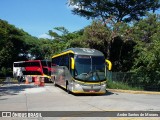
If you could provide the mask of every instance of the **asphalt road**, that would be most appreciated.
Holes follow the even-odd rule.
[[[56,111],[54,112],[61,111],[79,111],[81,112],[78,117],[69,116],[69,117],[64,116],[56,117],[52,117],[32,118],[32,120],[55,120],[53,119],[59,120],[86,120],[90,119],[95,120],[142,120],[146,119],[149,120],[159,120],[160,118],[158,117],[152,117],[154,118],[148,117],[142,118],[140,117],[136,118],[132,117],[132,118],[128,117],[122,118],[123,117],[118,118],[112,117],[101,117],[99,114],[97,118],[96,115],[98,113],[94,113],[94,111],[147,111],[145,112],[152,111],[160,111],[160,94],[136,94],[128,93],[116,92],[112,92],[108,91],[105,95],[77,95],[69,94],[64,90],[58,87],[54,87],[52,84],[48,84],[47,83],[45,87],[37,87],[32,84],[27,85],[7,84],[0,87],[0,111]],[[84,117],[86,113],[82,113],[85,111],[89,111],[95,117]],[[13,120],[17,120],[17,118],[1,118],[0,119],[5,120],[9,119]],[[26,120],[30,118],[18,118],[19,119],[21,119]]]

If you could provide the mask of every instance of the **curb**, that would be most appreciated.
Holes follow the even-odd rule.
[[[107,91],[112,92],[118,92],[125,93],[138,94],[149,94],[160,95],[160,92],[156,92],[148,91],[138,91],[128,90],[114,89],[107,89]]]

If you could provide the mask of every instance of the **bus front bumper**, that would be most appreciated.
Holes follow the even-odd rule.
[[[72,90],[70,90],[74,93],[79,93],[94,94],[105,94],[106,92],[106,84],[84,84],[74,83],[72,87]]]

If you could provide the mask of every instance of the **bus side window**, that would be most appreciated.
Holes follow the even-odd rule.
[[[59,65],[59,63],[60,57],[55,57],[57,58],[52,59],[52,65],[55,64],[55,65]]]
[[[64,62],[65,66],[69,69],[69,57],[70,56],[66,55],[64,57]]]
[[[62,66],[67,66],[65,67],[69,68],[69,56],[68,55],[65,55],[60,57],[61,58],[60,61],[59,65]]]
[[[64,62],[63,57],[64,56],[58,57],[60,58],[59,61],[59,66],[64,66]]]

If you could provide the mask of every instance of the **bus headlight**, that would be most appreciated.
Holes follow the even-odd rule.
[[[75,87],[77,88],[81,87],[81,85],[77,83],[75,83]]]
[[[82,90],[82,88],[81,84],[75,82],[74,85],[74,89],[80,91]]]
[[[101,85],[105,87],[106,86],[106,82],[102,82]]]

